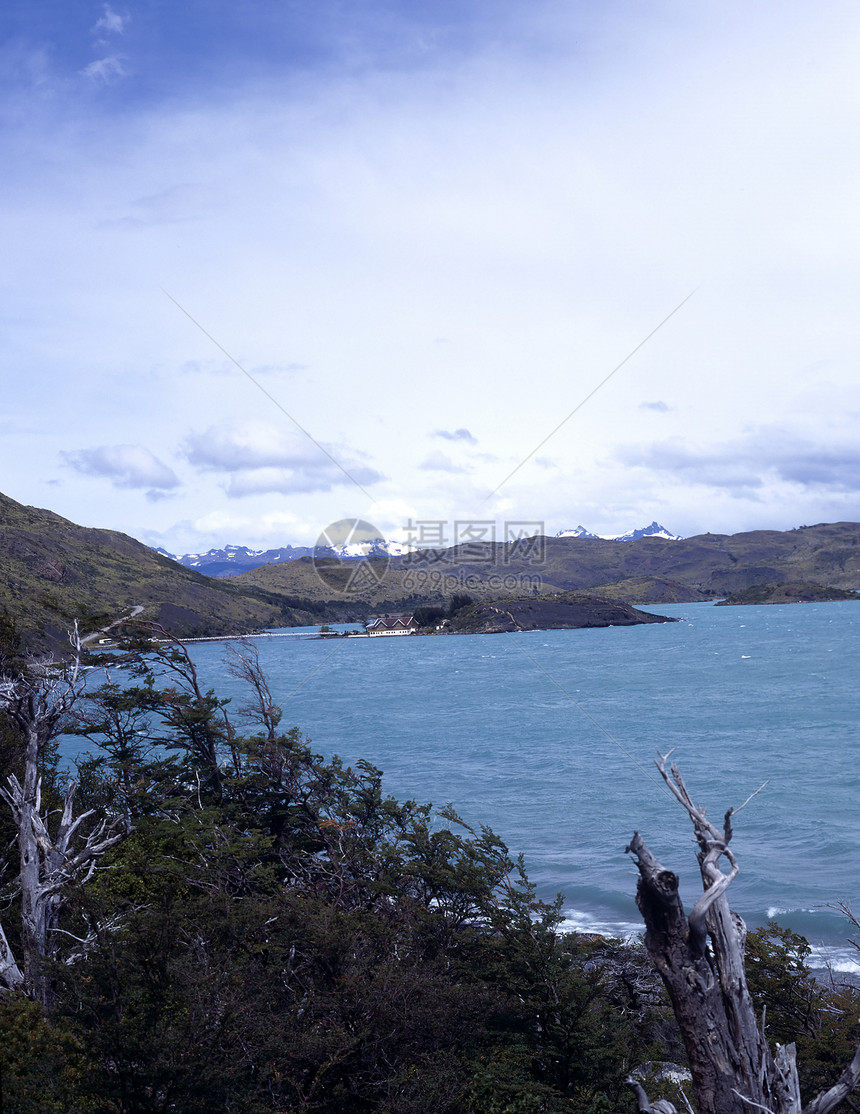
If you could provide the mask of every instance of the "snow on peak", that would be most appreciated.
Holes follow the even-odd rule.
[[[679,535],[675,535],[669,531],[663,526],[654,520],[650,525],[639,529],[632,530],[625,534],[617,536],[615,540],[637,540],[644,537],[658,537],[668,540],[681,540]]]
[[[555,537],[560,538],[581,538],[623,541],[638,540],[645,537],[658,537],[668,540],[681,540],[680,536],[672,533],[656,521],[652,521],[650,525],[642,528],[634,529],[622,534],[614,535],[598,535],[587,530],[584,526],[580,525],[573,529],[566,529],[559,532]]]
[[[584,526],[580,524],[576,527],[571,529],[564,529],[556,534],[556,538],[565,538],[569,537],[580,538],[596,538],[599,536],[587,530]]]

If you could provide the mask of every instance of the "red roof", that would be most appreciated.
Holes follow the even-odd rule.
[[[369,624],[367,629],[384,629],[389,630],[413,627],[417,628],[419,625],[412,615],[404,615],[400,616],[393,616],[380,617],[374,620]]]

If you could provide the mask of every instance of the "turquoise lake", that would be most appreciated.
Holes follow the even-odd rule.
[[[640,923],[634,900],[637,871],[624,849],[637,828],[659,859],[682,876],[685,900],[696,900],[698,877],[689,821],[662,784],[653,763],[657,751],[673,753],[694,798],[715,820],[768,783],[736,818],[733,845],[741,870],[730,891],[731,904],[752,926],[771,918],[807,936],[820,954],[846,970],[860,954],[848,947],[849,927],[827,904],[843,899],[860,912],[860,806],[859,672],[860,602],[784,606],[722,607],[702,603],[650,608],[684,620],[666,625],[499,635],[301,640],[274,637],[254,639],[287,727],[297,724],[322,755],[338,754],[349,764],[363,758],[382,769],[389,794],[452,806],[472,825],[489,824],[524,861],[542,897],[563,893],[570,925],[619,933],[636,932]],[[224,643],[200,643],[191,650],[206,684],[238,698],[237,684],[223,670]]]

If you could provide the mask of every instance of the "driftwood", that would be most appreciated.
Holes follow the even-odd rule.
[[[686,810],[693,825],[704,892],[688,915],[679,897],[679,877],[658,862],[637,831],[627,850],[635,856],[640,875],[636,901],[646,925],[645,946],[667,989],[687,1052],[698,1114],[747,1114],[759,1110],[771,1114],[829,1114],[860,1082],[860,1048],[836,1085],[803,1108],[801,1104],[794,1044],[778,1047],[775,1056],[769,1049],[747,988],[744,966],[746,928],[742,919],[730,910],[726,893],[739,868],[731,849],[732,817],[746,804],[727,810],[721,830],[707,820],[704,810],[695,805],[675,764],[667,768],[669,754],[660,757],[656,765],[671,792]],[[660,1099],[651,1104],[641,1085],[630,1079],[639,1111],[669,1114],[676,1108]],[[723,859],[729,869],[720,868]]]

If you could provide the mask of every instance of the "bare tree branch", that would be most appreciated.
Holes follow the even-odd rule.
[[[73,780],[66,788],[55,833],[51,833],[51,816],[42,811],[41,760],[47,746],[56,737],[80,694],[79,679],[81,644],[77,623],[69,638],[75,654],[71,663],[60,668],[46,664],[0,681],[0,708],[20,733],[23,744],[23,780],[10,773],[5,786],[0,786],[0,797],[10,809],[16,829],[20,863],[19,882],[21,897],[21,966],[12,955],[5,933],[0,928],[0,979],[9,989],[24,989],[48,1005],[51,992],[42,971],[42,961],[56,952],[60,912],[69,886],[86,881],[92,876],[98,859],[123,837],[116,829],[121,819],[98,822],[85,834],[81,826],[95,814],[89,809],[75,817],[74,804],[78,784]]]

